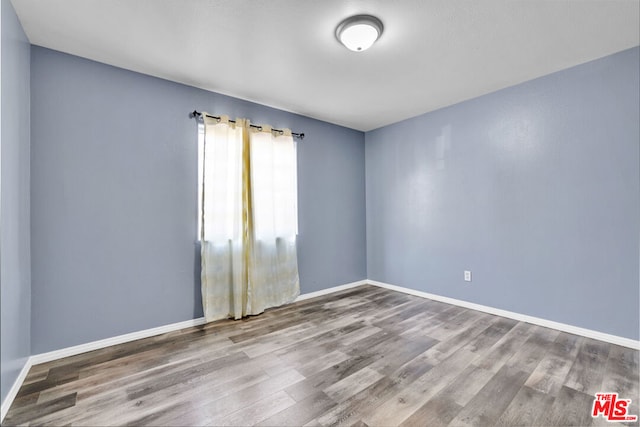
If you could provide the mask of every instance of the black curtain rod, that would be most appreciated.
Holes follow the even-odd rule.
[[[195,118],[196,117],[202,117],[203,113],[199,112],[195,109],[192,113],[190,113],[191,117]],[[292,136],[300,139],[304,139],[305,134],[303,133],[299,133],[291,132]],[[250,124],[251,127],[261,130],[263,129],[262,126],[258,125]],[[213,118],[220,121],[220,117],[207,114],[207,117]],[[278,129],[272,129],[272,131],[281,133],[282,135],[285,131]],[[234,123],[237,121],[229,119],[229,122]]]

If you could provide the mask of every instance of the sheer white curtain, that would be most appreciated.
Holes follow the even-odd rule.
[[[201,220],[202,290],[204,313],[207,321],[231,317],[238,319],[247,315],[258,314],[269,308],[293,301],[299,293],[296,245],[297,219],[296,155],[294,142],[289,130],[274,134],[267,126],[261,131],[251,129],[247,120],[239,119],[233,124],[224,115],[219,121],[204,114],[204,145],[202,151],[202,205]]]
[[[250,137],[251,204],[252,242],[249,277],[254,295],[251,304],[254,311],[262,311],[268,307],[278,306],[294,300],[299,294],[299,284],[296,247],[297,219],[296,147],[290,131],[286,130],[281,134],[272,132],[268,126],[263,126],[261,131],[251,128]]]
[[[204,126],[204,142],[202,160],[201,262],[202,260],[201,281],[204,313],[207,320],[213,320],[229,317],[242,317],[246,291],[247,271],[245,257],[247,243],[243,233],[243,213],[244,209],[243,192],[243,122],[230,123],[227,117],[222,116],[220,122],[203,114]]]

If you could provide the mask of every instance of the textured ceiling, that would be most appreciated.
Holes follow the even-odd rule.
[[[370,130],[626,49],[640,44],[640,0],[487,0],[377,0],[371,1],[315,0],[11,0],[31,43],[128,69],[275,107],[360,130]],[[347,16],[360,13],[376,15],[384,22],[384,34],[370,50],[360,53],[350,52],[335,40],[335,27]]]

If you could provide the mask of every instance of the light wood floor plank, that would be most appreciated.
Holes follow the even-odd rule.
[[[513,427],[520,426],[531,426],[538,425],[538,419],[542,417],[545,413],[549,411],[554,401],[554,396],[530,388],[525,385],[519,391],[506,409],[496,423],[497,426]]]
[[[469,402],[450,423],[457,426],[486,426],[495,425],[498,419],[507,408],[527,379],[528,373],[518,369],[504,365],[489,381]]]
[[[322,392],[317,392],[283,410],[261,422],[257,425],[264,426],[300,426],[304,425],[319,415],[325,413],[329,410],[337,405],[335,401]]]

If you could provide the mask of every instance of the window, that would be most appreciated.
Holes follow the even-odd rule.
[[[253,234],[257,240],[283,238],[295,238],[298,232],[297,209],[297,154],[295,140],[288,134],[273,132],[266,126],[261,130],[253,128],[245,128],[224,122],[213,125],[209,124],[207,129],[210,134],[205,135],[205,124],[201,122],[198,126],[198,207],[197,236],[202,237],[203,212],[205,212],[205,239],[220,240],[226,241],[241,238],[244,229],[242,216],[243,202],[243,191],[250,191]],[[249,169],[244,179],[250,180],[246,188],[243,183],[243,173],[244,169]],[[243,156],[246,149],[251,153],[249,163]],[[248,145],[243,139],[243,132],[248,132]],[[203,198],[203,187],[207,193]]]

